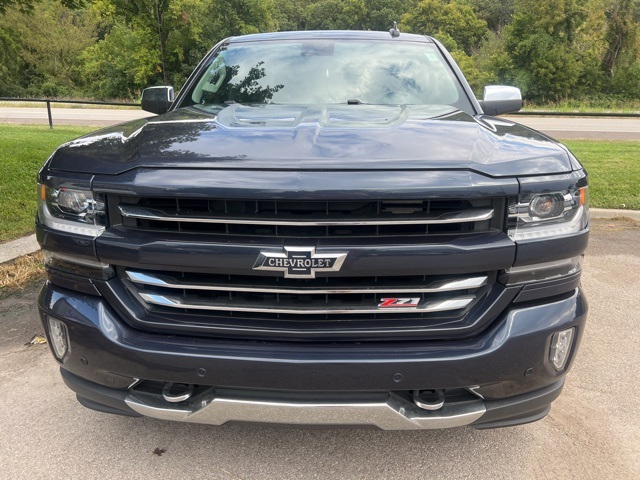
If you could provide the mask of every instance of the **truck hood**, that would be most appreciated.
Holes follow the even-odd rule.
[[[565,148],[540,133],[513,122],[486,116],[473,116],[446,106],[424,107],[356,105],[315,106],[290,106],[274,105],[252,106],[234,104],[224,107],[186,107],[163,115],[112,126],[64,144],[52,156],[49,168],[80,173],[115,175],[138,167],[163,168],[281,170],[426,170],[460,169],[474,171],[494,177],[551,174],[573,171],[574,159]]]

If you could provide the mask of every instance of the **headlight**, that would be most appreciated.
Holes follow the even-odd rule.
[[[521,240],[545,238],[576,233],[587,227],[588,223],[588,186],[565,191],[523,195],[509,206],[509,227],[508,234],[515,241]]]
[[[38,207],[38,214],[42,223],[53,229],[86,236],[96,237],[103,233],[106,223],[106,208],[104,196],[87,190],[71,189],[63,187],[51,187],[39,184]]]

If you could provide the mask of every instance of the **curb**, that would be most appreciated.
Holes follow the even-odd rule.
[[[2,244],[0,244],[0,264],[13,260],[21,256],[33,253],[39,250],[40,247],[36,239],[36,235],[32,233],[32,235]]]
[[[36,234],[31,235],[9,242],[0,245],[0,264],[13,260],[21,256],[33,253],[41,249],[36,239]],[[640,221],[640,211],[636,210],[612,209],[603,209],[593,208],[589,210],[591,219],[609,219],[625,217],[636,221]]]
[[[625,217],[633,220],[640,221],[640,210],[613,209],[608,209],[590,208],[590,217],[596,219],[609,219]]]

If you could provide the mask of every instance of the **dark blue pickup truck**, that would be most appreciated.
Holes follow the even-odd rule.
[[[581,262],[589,231],[587,173],[567,148],[538,132],[496,116],[522,107],[519,89],[490,85],[479,102],[449,53],[434,38],[393,32],[296,32],[242,36],[223,40],[206,56],[175,98],[171,87],[153,87],[143,92],[142,107],[160,115],[103,129],[60,146],[40,170],[37,233],[46,260],[47,280],[37,300],[49,343],[66,382],[84,406],[105,412],[220,425],[231,421],[313,425],[367,425],[387,429],[428,429],[470,425],[479,429],[514,425],[542,419],[561,390],[584,330],[587,305],[580,286]]]

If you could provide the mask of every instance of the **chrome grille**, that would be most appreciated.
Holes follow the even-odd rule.
[[[476,291],[487,284],[488,276],[432,280],[410,286],[393,285],[389,284],[340,286],[274,286],[265,281],[268,277],[261,279],[256,278],[252,285],[230,278],[224,283],[215,281],[208,283],[199,278],[184,279],[166,274],[149,273],[127,270],[126,275],[142,301],[149,305],[190,310],[266,313],[297,315],[326,315],[376,314],[380,315],[443,312],[465,309],[476,299]]]
[[[444,233],[477,232],[490,230],[499,219],[494,219],[495,207],[491,199],[475,200],[432,200],[312,201],[236,200],[173,198],[129,198],[123,197],[119,205],[119,214],[125,227],[152,230],[186,232],[200,232],[224,235],[292,236],[303,237],[420,235]]]
[[[293,340],[389,340],[395,337],[424,338],[456,338],[467,335],[485,321],[486,305],[494,302],[499,289],[494,291],[495,274],[386,277],[329,277],[309,279],[288,279],[281,277],[220,275],[199,273],[146,271],[135,269],[119,269],[123,287],[139,304],[142,309],[134,320],[139,327],[159,331],[266,339],[271,338]],[[389,308],[379,308],[380,303],[397,298],[400,303]],[[410,298],[415,306],[399,306]],[[125,291],[115,294],[123,298]]]

